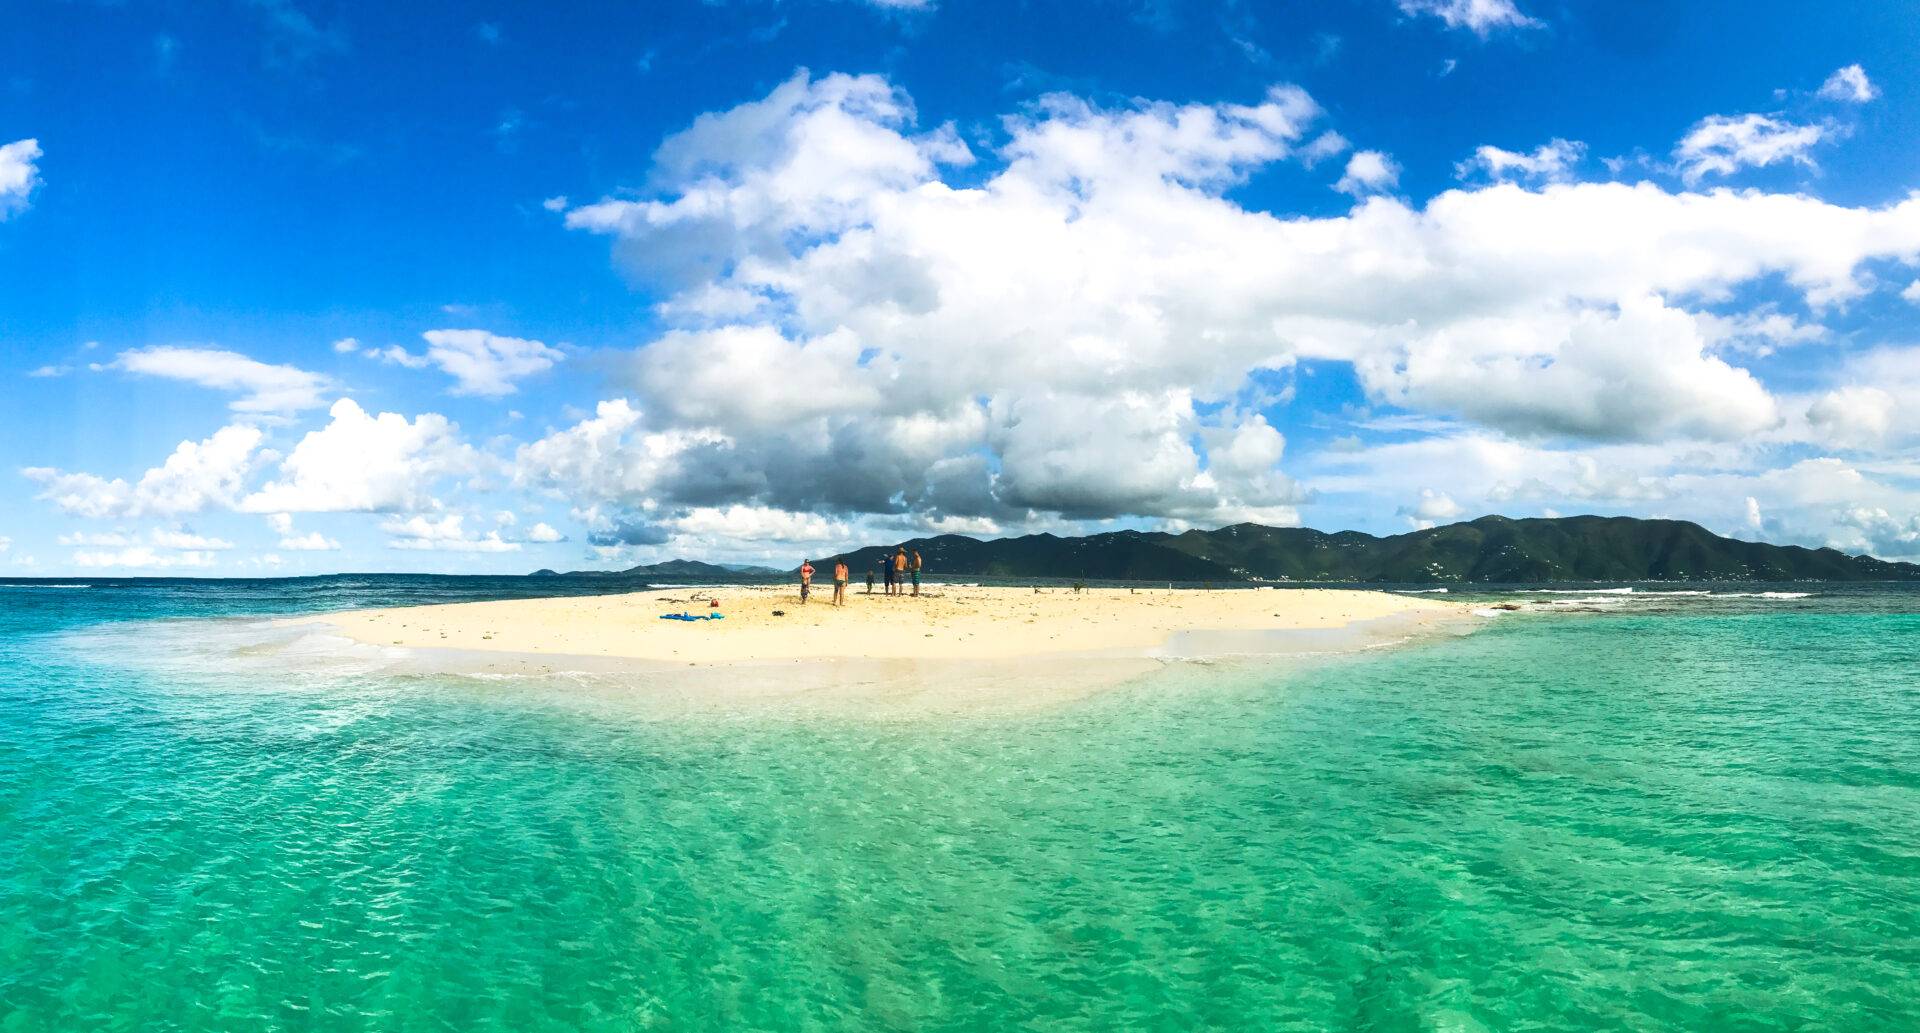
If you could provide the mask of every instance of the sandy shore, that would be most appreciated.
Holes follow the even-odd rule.
[[[1190,590],[1046,589],[928,585],[917,599],[850,591],[845,608],[827,605],[830,588],[802,607],[794,586],[744,586],[650,591],[610,596],[549,598],[352,611],[329,615],[323,620],[357,642],[381,646],[721,666],[807,660],[950,661],[1032,658],[1066,654],[1149,657],[1165,652],[1170,642],[1204,636],[1269,632],[1331,632],[1389,620],[1407,631],[1461,617],[1467,609],[1452,602],[1378,592],[1319,589]],[[661,613],[724,613],[724,619],[690,622],[660,619]]]

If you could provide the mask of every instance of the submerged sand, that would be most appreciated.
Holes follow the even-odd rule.
[[[1184,590],[1030,588],[933,585],[916,598],[850,591],[844,608],[827,604],[830,588],[802,606],[795,586],[749,586],[656,590],[617,595],[528,599],[351,611],[329,615],[323,620],[356,641],[372,645],[577,658],[609,658],[702,666],[816,660],[936,661],[1001,660],[1078,654],[1144,658],[1159,655],[1177,635],[1332,631],[1389,619],[1412,630],[1462,616],[1467,608],[1451,602],[1368,591],[1313,589]],[[724,619],[687,622],[660,618],[666,613],[723,614]]]

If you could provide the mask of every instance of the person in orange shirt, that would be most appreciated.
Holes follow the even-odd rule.
[[[811,579],[815,570],[809,560],[804,559],[799,569],[800,581],[800,604],[806,605],[810,593]]]
[[[833,568],[834,586],[832,602],[836,606],[844,606],[846,589],[849,577],[848,565],[844,557],[837,557]]]

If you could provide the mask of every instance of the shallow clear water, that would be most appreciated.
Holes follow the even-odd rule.
[[[266,587],[13,590],[0,605],[0,1030],[1192,1029],[1895,1029],[1920,1025],[1920,596],[1893,589],[1595,614],[1502,616],[1474,635],[1354,659],[1175,666],[1147,681],[1045,714],[875,722],[821,715],[648,715],[602,684],[415,678],[259,665],[207,625],[168,618],[297,610],[302,596]]]

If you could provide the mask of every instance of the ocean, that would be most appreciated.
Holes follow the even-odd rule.
[[[616,589],[603,581],[372,577],[270,581],[111,581],[0,586],[0,1032],[227,1030],[1848,1030],[1920,1028],[1920,591],[1892,586],[1548,586],[1460,591],[1488,614],[1472,633],[1355,654],[1181,662],[1098,696],[1044,711],[877,721],[836,713],[649,713],[607,682],[411,675],[262,626],[261,618],[344,607]]]

